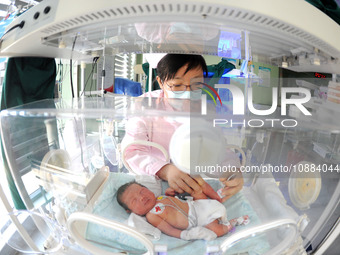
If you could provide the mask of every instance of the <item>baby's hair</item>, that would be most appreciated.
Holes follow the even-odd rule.
[[[132,182],[129,182],[125,184],[118,188],[117,193],[117,201],[120,206],[121,206],[126,210],[130,210],[126,204],[122,201],[122,197],[124,193],[131,185],[135,184],[139,185],[143,187],[145,187],[145,186],[135,181],[130,181]]]

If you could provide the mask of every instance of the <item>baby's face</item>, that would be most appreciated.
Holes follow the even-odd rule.
[[[132,212],[139,215],[144,215],[148,213],[154,206],[156,203],[156,198],[153,192],[152,192],[148,189],[137,184],[132,184],[127,188],[123,194],[122,198],[122,202],[126,204],[131,211]]]

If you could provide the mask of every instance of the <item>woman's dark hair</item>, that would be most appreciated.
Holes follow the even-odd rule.
[[[206,63],[204,59],[201,55],[179,54],[167,54],[160,60],[157,66],[157,75],[160,77],[161,81],[169,80],[174,78],[178,70],[185,65],[188,65],[186,70],[185,73],[193,69],[199,68],[203,68],[202,69],[204,73],[204,76],[206,76],[208,72]]]

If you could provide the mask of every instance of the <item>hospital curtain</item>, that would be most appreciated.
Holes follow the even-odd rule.
[[[208,70],[208,74],[213,73],[211,79],[213,79],[215,82],[217,78],[218,79],[222,77],[222,75],[227,73],[234,69],[235,69],[235,65],[227,61],[227,59],[222,58],[220,62],[218,64],[214,65],[209,65],[207,66]]]
[[[145,92],[148,92],[149,88],[149,63],[145,63],[141,65],[144,72],[147,77],[146,83]],[[156,90],[160,89],[160,87],[156,79],[157,74],[157,70],[155,69],[153,69],[152,72],[152,90]]]
[[[50,58],[19,57],[17,58],[12,58],[8,59],[4,80],[1,101],[1,110],[44,99],[53,98],[54,96],[54,91],[56,75],[56,67],[55,60]],[[4,167],[12,198],[16,209],[26,209],[24,204],[19,194],[10,171],[6,157],[3,150],[3,146],[1,145],[2,154]]]

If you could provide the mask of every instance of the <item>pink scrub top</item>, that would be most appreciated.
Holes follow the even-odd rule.
[[[162,116],[156,117],[134,117],[128,120],[125,127],[126,133],[122,141],[122,149],[128,146],[125,152],[125,159],[131,169],[136,172],[141,174],[154,175],[165,165],[170,163],[159,149],[151,146],[139,145],[128,145],[135,140],[143,140],[153,142],[160,145],[169,153],[169,146],[172,135],[179,126],[183,124],[179,119]],[[227,150],[227,158],[228,164],[240,167],[240,161],[236,155],[231,150]],[[164,94],[163,90],[156,90],[140,95],[143,97],[164,98]],[[173,107],[169,104],[164,106],[164,109],[168,111],[175,111]]]

